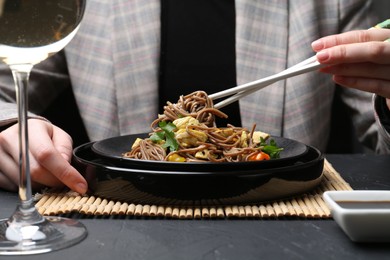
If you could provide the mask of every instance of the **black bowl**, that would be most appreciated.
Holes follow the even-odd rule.
[[[144,138],[149,135],[145,133],[143,134],[137,134],[114,137],[98,141],[92,144],[91,149],[97,156],[102,158],[107,162],[111,162],[116,166],[120,166],[125,168],[157,170],[171,171],[200,172],[204,171],[207,172],[223,172],[235,170],[243,171],[241,170],[261,169],[272,168],[290,165],[306,154],[309,148],[304,144],[294,140],[281,137],[272,137],[276,142],[278,146],[283,148],[280,154],[280,158],[263,161],[233,162],[186,162],[186,163],[162,161],[142,160],[123,157],[122,154],[129,151],[131,146],[137,138]]]
[[[111,160],[107,160],[95,154],[91,148],[94,143],[87,143],[74,149],[73,163],[75,167],[87,177],[91,188],[96,196],[126,202],[159,205],[217,205],[253,203],[285,198],[306,192],[316,187],[322,179],[324,156],[318,149],[307,145],[308,151],[297,160],[286,166],[266,168],[258,168],[254,167],[243,169],[232,167],[223,171],[185,171],[165,169],[142,169],[117,165]]]

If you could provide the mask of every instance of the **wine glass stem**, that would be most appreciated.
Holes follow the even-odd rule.
[[[19,183],[19,187],[20,209],[23,210],[23,209],[27,210],[32,208],[33,206],[30,171],[29,156],[28,131],[27,116],[27,112],[28,102],[27,93],[29,78],[32,67],[32,65],[26,64],[21,65],[14,65],[10,66],[14,78],[17,97],[18,110],[19,126],[18,132],[19,136],[19,172],[20,176]]]

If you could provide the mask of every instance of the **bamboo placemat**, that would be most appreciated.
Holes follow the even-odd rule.
[[[214,206],[165,206],[149,204],[138,204],[107,199],[99,196],[82,196],[76,193],[69,191],[55,192],[49,191],[36,195],[37,202],[36,207],[41,214],[46,215],[60,215],[74,213],[99,216],[100,215],[120,215],[136,217],[165,218],[190,219],[213,218],[278,218],[287,217],[310,218],[331,218],[330,211],[322,197],[323,192],[331,190],[352,190],[351,186],[345,181],[327,160],[325,160],[322,180],[319,186],[310,192],[291,198],[263,203],[244,205]]]

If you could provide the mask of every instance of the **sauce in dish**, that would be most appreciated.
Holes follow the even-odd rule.
[[[342,201],[336,201],[336,202],[340,207],[348,209],[371,209],[375,210],[380,209],[390,209],[390,200],[388,201],[349,201],[346,200]]]

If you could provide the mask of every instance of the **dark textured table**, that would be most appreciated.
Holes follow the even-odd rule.
[[[117,217],[79,217],[87,228],[89,233],[87,238],[79,244],[69,248],[45,254],[26,256],[0,256],[0,259],[54,259],[58,260],[79,259],[230,259],[385,259],[390,259],[390,244],[361,244],[351,242],[333,220],[308,220],[302,219],[264,220],[254,219],[200,220],[180,220],[152,219]],[[366,155],[328,155],[327,158],[348,183],[355,189],[371,189],[390,190],[390,156]],[[17,198],[17,194],[0,191],[0,218],[6,218],[13,212]]]

